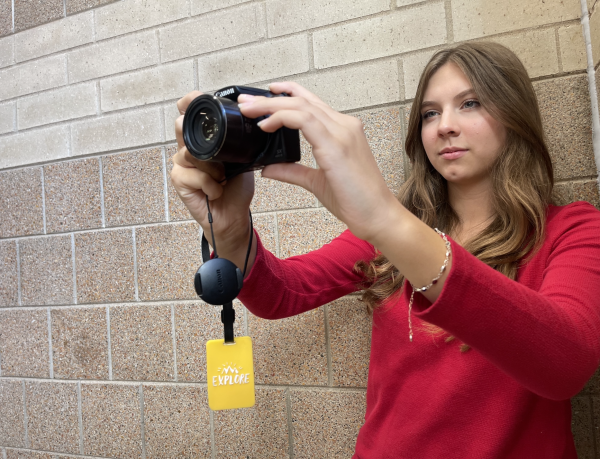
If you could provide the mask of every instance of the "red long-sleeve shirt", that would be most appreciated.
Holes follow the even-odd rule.
[[[577,457],[571,432],[571,408],[569,399],[581,390],[600,364],[600,213],[587,203],[580,202],[565,206],[548,208],[546,241],[533,258],[519,269],[516,282],[489,267],[452,241],[453,265],[440,296],[433,304],[416,292],[413,308],[414,341],[408,339],[408,301],[411,289],[407,283],[403,295],[383,305],[374,312],[365,422],[358,435],[355,458],[368,459],[393,458],[525,458],[564,459]],[[361,278],[352,268],[358,259],[370,260],[375,248],[346,231],[324,247],[308,254],[280,260],[259,245],[255,262],[239,297],[253,314],[268,319],[277,319],[299,314],[322,305],[356,290]],[[434,338],[420,327],[422,320],[438,325],[472,349],[461,354],[456,340],[446,344],[443,337]]]

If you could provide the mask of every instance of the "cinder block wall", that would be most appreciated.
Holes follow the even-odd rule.
[[[254,339],[257,402],[255,408],[212,413],[207,406],[204,347],[206,340],[222,337],[219,309],[195,300],[191,280],[200,260],[199,228],[176,197],[168,176],[175,150],[174,127],[177,99],[192,89],[213,90],[231,83],[263,86],[274,80],[293,79],[307,86],[335,108],[362,118],[373,150],[390,187],[396,190],[405,179],[404,135],[407,116],[420,71],[433,52],[454,43],[476,39],[495,40],[512,48],[524,60],[538,94],[558,180],[557,197],[563,203],[584,199],[600,207],[593,140],[600,132],[595,88],[587,83],[600,61],[600,13],[579,0],[357,0],[251,0],[125,0],[110,2],[99,0],[0,0],[0,183],[0,455],[3,459],[77,457],[129,458],[238,457],[271,458],[349,458],[364,415],[371,324],[356,296],[350,296],[300,316],[272,323],[255,317],[238,304],[237,335],[248,334]],[[258,178],[253,210],[257,227],[266,246],[280,257],[309,252],[339,234],[345,228],[305,191]],[[573,401],[573,428],[580,458],[600,458],[600,378],[595,377]],[[303,143],[304,164],[314,164],[308,144]]]

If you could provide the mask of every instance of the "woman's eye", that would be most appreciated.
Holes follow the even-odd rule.
[[[426,111],[422,116],[422,117],[424,120],[429,118],[434,115],[435,115],[436,112],[432,111]]]
[[[481,104],[476,100],[468,100],[462,105],[466,108],[473,108],[478,106]]]

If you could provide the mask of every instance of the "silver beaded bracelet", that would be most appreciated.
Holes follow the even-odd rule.
[[[420,288],[416,288],[411,285],[412,289],[411,295],[409,303],[408,313],[409,329],[409,337],[411,343],[413,339],[413,334],[411,316],[412,304],[413,306],[414,293],[417,292],[423,293],[429,289],[438,282],[438,281],[447,267],[451,253],[451,245],[445,233],[442,232],[435,228],[435,231],[441,236],[444,241],[446,246],[446,250],[445,259],[443,264],[438,275],[432,280],[430,284]]]

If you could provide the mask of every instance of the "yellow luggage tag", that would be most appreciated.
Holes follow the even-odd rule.
[[[209,407],[215,411],[220,410],[252,407],[255,403],[254,377],[252,347],[251,337],[235,337],[234,343],[227,343],[222,339],[208,341],[206,345],[207,355],[207,380]]]

